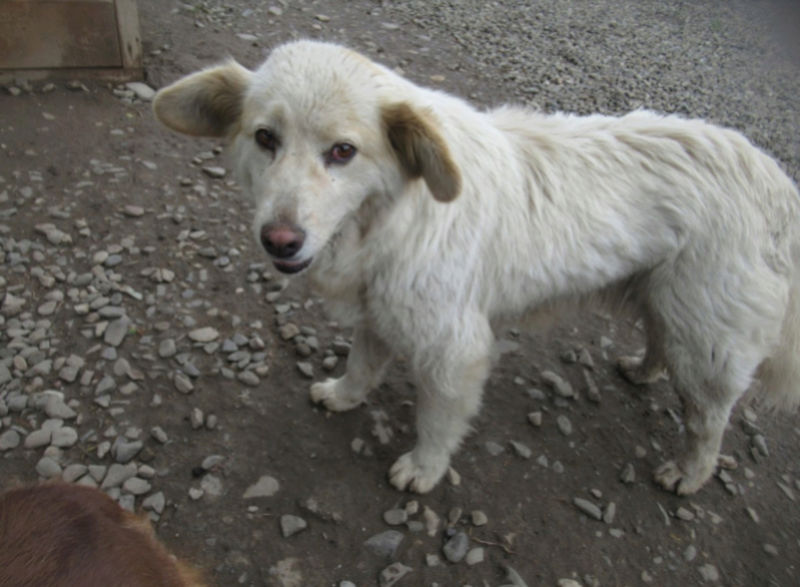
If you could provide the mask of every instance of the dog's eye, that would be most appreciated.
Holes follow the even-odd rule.
[[[259,146],[266,150],[274,152],[277,148],[279,144],[279,141],[276,135],[270,130],[265,128],[261,128],[255,131],[255,140]]]
[[[344,164],[351,160],[357,152],[356,147],[348,143],[338,143],[331,148],[326,158],[328,163]]]

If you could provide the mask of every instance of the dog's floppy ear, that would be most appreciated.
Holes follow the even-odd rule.
[[[402,102],[382,107],[382,118],[389,140],[403,166],[412,177],[423,177],[433,196],[439,201],[450,202],[459,195],[461,188],[461,176],[445,142],[437,130],[434,122],[422,112],[416,110],[406,103]]]
[[[230,129],[241,117],[244,94],[250,80],[251,72],[232,60],[227,63],[191,74],[162,89],[156,94],[153,104],[153,109],[158,120],[171,129],[188,135],[219,137],[226,135]]]

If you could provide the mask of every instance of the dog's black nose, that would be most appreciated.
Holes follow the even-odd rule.
[[[305,234],[303,230],[296,226],[284,223],[271,223],[262,226],[260,233],[260,239],[263,246],[268,253],[274,257],[281,259],[288,259],[295,255],[302,247],[304,242]]]

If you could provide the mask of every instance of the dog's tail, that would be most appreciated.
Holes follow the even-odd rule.
[[[794,241],[792,249],[793,269],[787,308],[782,324],[779,342],[772,355],[763,362],[759,370],[759,378],[763,389],[760,399],[764,406],[770,409],[796,410],[800,404],[800,242]]]

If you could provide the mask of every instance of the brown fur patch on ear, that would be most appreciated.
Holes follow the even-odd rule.
[[[412,177],[423,177],[435,199],[448,203],[457,197],[461,189],[461,176],[444,140],[436,129],[434,122],[423,113],[415,110],[407,103],[398,103],[383,107],[382,116],[388,138],[402,165]]]
[[[159,121],[173,130],[190,135],[220,137],[226,135],[232,127],[241,118],[244,93],[249,83],[251,72],[232,60],[227,63],[189,75],[160,90],[156,95],[153,104],[153,110]]]

